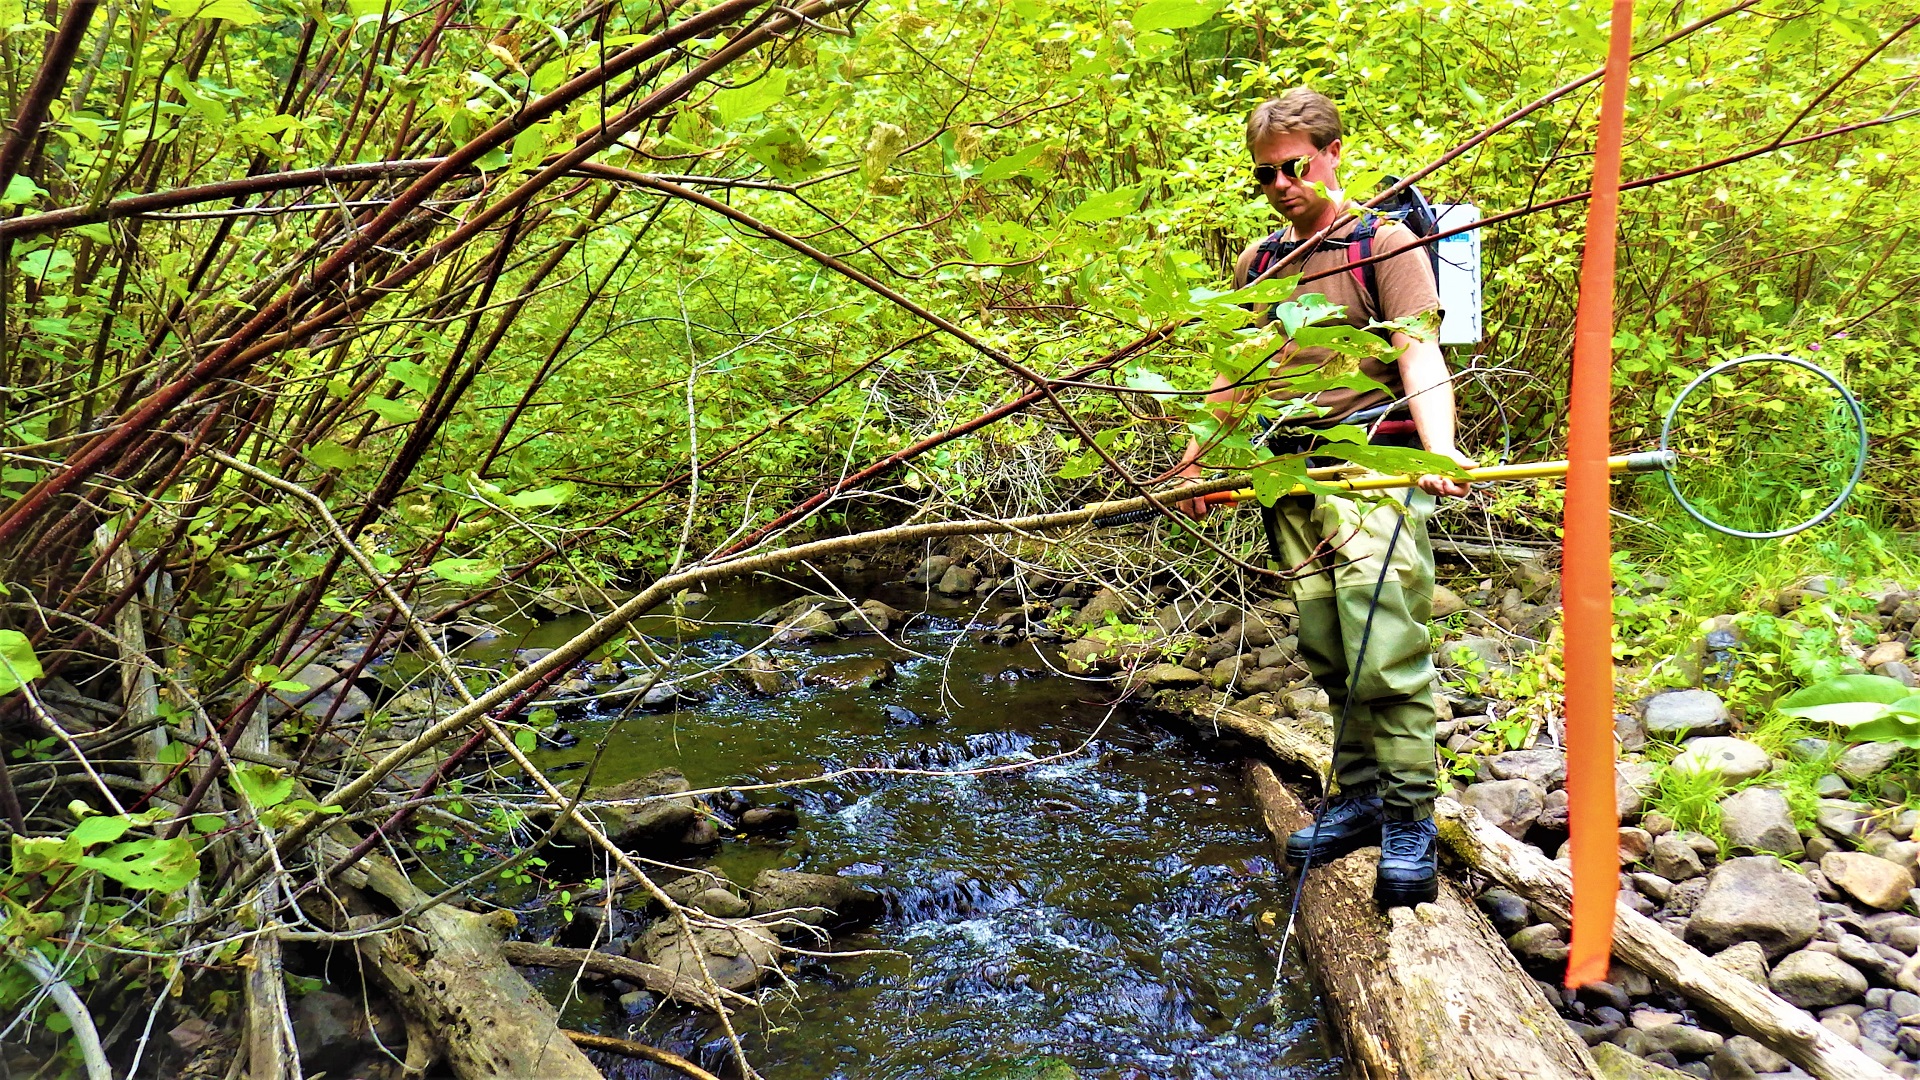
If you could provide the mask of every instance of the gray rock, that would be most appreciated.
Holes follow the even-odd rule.
[[[1904,906],[1907,902],[1907,895],[1915,886],[1912,873],[1896,863],[1862,852],[1846,852],[1836,851],[1825,856],[1820,863],[1820,870],[1833,884],[1867,906],[1885,911]]]
[[[295,703],[312,696],[299,709],[305,715],[316,718],[325,717],[331,710],[335,724],[359,719],[371,709],[372,703],[368,695],[346,680],[341,672],[320,664],[307,664],[286,680],[306,686],[305,690],[269,689],[260,706],[270,718],[276,719],[285,714]]]
[[[1789,752],[1795,759],[1803,761],[1815,761],[1823,759],[1833,752],[1834,744],[1829,740],[1812,737],[1803,737],[1792,741],[1788,747]]]
[[[1743,941],[1755,941],[1771,957],[1780,957],[1808,943],[1819,930],[1820,914],[1819,902],[1807,880],[1781,868],[1776,860],[1763,855],[1731,859],[1713,871],[1698,904],[1687,920],[1684,939],[1710,953],[1718,953]]]
[[[1540,827],[1555,831],[1566,831],[1569,823],[1569,796],[1564,788],[1556,788],[1547,792],[1541,813],[1537,823]]]
[[[1564,962],[1569,954],[1569,946],[1561,930],[1552,924],[1543,923],[1526,927],[1508,939],[1508,944],[1523,961],[1530,961],[1537,965],[1550,965]]]
[[[1894,985],[1905,958],[1889,947],[1875,945],[1854,934],[1843,934],[1837,944],[1838,957],[1868,975],[1870,980],[1885,988]]]
[[[939,578],[934,587],[936,591],[946,596],[962,596],[972,593],[981,580],[979,572],[969,567],[955,565],[949,567]]]
[[[1183,690],[1199,688],[1207,684],[1206,675],[1181,665],[1163,663],[1155,665],[1137,673],[1132,682],[1154,689]]]
[[[1756,786],[1744,789],[1720,801],[1722,825],[1730,850],[1737,854],[1776,853],[1786,855],[1798,855],[1804,849],[1784,793],[1775,788]]]
[[[1724,1041],[1723,1037],[1715,1033],[1679,1023],[1675,1023],[1647,1029],[1648,1042],[1655,1052],[1664,1051],[1680,1056],[1692,1057],[1709,1055],[1717,1051]]]
[[[1887,912],[1868,916],[1860,920],[1862,930],[1865,937],[1871,942],[1890,946],[1911,956],[1920,946],[1920,918],[1899,912]]]
[[[1820,830],[1835,838],[1845,840],[1863,833],[1862,822],[1871,809],[1863,804],[1835,799],[1823,798],[1818,801],[1814,818]]]
[[[1840,755],[1834,766],[1836,772],[1851,782],[1858,783],[1877,775],[1889,767],[1905,747],[1899,743],[1889,742],[1868,742],[1852,746]]]
[[[1765,952],[1757,942],[1741,942],[1711,957],[1714,963],[1762,987],[1768,986],[1770,974]]]
[[[782,620],[771,634],[774,641],[787,644],[798,644],[836,637],[840,631],[839,621],[823,607],[808,606]]]
[[[723,888],[714,888],[701,891],[691,898],[691,905],[710,915],[722,918],[737,918],[745,916],[750,912],[750,906],[748,902],[731,891]]]
[[[819,686],[834,690],[869,689],[892,682],[896,674],[892,661],[878,657],[851,657],[818,664],[806,672],[802,682],[809,686]]]
[[[1477,904],[1493,924],[1496,931],[1504,938],[1511,937],[1525,927],[1531,918],[1529,908],[1525,899],[1507,890],[1496,887],[1489,889],[1477,899]]]
[[[1476,808],[1492,824],[1519,839],[1537,822],[1544,807],[1545,792],[1539,785],[1524,779],[1492,781],[1470,785],[1460,796],[1461,804]]]
[[[1767,773],[1772,767],[1771,758],[1764,749],[1746,740],[1729,736],[1693,738],[1686,742],[1684,751],[1669,764],[1674,770],[1690,772],[1716,771],[1722,774],[1728,783],[1738,783]]]
[[[906,583],[930,588],[937,584],[953,564],[953,560],[947,556],[935,554],[928,557],[913,571],[906,578]]]
[[[1726,1057],[1738,1062],[1749,1071],[1746,1075],[1784,1072],[1791,1066],[1788,1060],[1751,1037],[1738,1035],[1727,1039],[1715,1054],[1715,1064]],[[1718,1077],[1722,1075],[1717,1068],[1714,1075]]]
[[[1621,761],[1616,764],[1615,796],[1618,813],[1623,820],[1637,816],[1644,807],[1646,799],[1656,790],[1656,769],[1651,763],[1636,761]]]
[[[1920,687],[1920,675],[1915,672],[1909,662],[1902,660],[1895,660],[1878,665],[1872,669],[1874,674],[1894,679],[1909,687]]]
[[[1857,1046],[1860,1041],[1858,1025],[1853,1014],[1835,1009],[1823,1011],[1819,1018],[1820,1023],[1846,1043]]]
[[[1444,619],[1465,609],[1467,605],[1454,591],[1442,585],[1436,583],[1433,587],[1430,619],[1435,620]]]
[[[1630,875],[1630,880],[1635,890],[1657,903],[1664,903],[1670,896],[1674,887],[1674,882],[1655,873],[1643,872],[1636,872]]]
[[[1920,995],[1909,991],[1901,990],[1895,990],[1889,996],[1887,1009],[1898,1017],[1904,1017],[1920,1015]]]
[[[1647,699],[1643,704],[1643,713],[1648,734],[1652,738],[1678,741],[1695,736],[1720,736],[1731,730],[1731,716],[1722,700],[1713,691],[1693,689],[1664,692]]]
[[[805,925],[844,927],[872,922],[882,915],[882,900],[878,893],[855,881],[837,875],[804,873],[769,869],[759,872],[750,891],[755,917],[774,917]]]
[[[1787,955],[1773,965],[1769,983],[1774,992],[1790,1003],[1805,1009],[1818,1009],[1851,1001],[1863,995],[1867,988],[1867,980],[1858,970],[1835,956],[1812,950],[1802,950]]]
[[[584,807],[585,812],[599,819],[603,831],[625,851],[706,847],[718,837],[703,815],[704,806],[697,797],[683,794],[692,787],[678,769],[667,769],[589,792],[594,801],[626,802],[631,805]],[[562,824],[557,835],[563,840],[582,847],[590,846],[584,831],[570,820]]]
[[[662,919],[629,945],[628,956],[658,965],[679,976],[698,981],[702,979],[702,961],[715,982],[725,990],[744,991],[775,972],[783,952],[774,930],[750,919],[719,920],[720,925],[696,925],[693,932],[696,942],[683,933],[677,920]]]
[[[1699,854],[1684,836],[1669,833],[1655,839],[1652,844],[1650,866],[1654,874],[1673,882],[1683,881],[1704,874],[1705,870]]]
[[[1487,759],[1486,766],[1496,780],[1526,779],[1545,789],[1550,789],[1564,782],[1566,777],[1566,764],[1564,751],[1548,748],[1514,750],[1499,754]]]
[[[1615,736],[1620,751],[1628,753],[1638,752],[1645,749],[1648,734],[1644,720],[1633,712],[1622,712],[1615,715]]]
[[[1110,588],[1101,588],[1072,618],[1073,623],[1080,626],[1093,626],[1105,624],[1107,615],[1111,614],[1124,620],[1132,613],[1132,603],[1120,593]]]
[[[1487,671],[1511,672],[1513,668],[1507,661],[1506,647],[1500,642],[1484,636],[1466,636],[1446,645],[1437,657],[1450,663],[1463,652],[1469,661],[1483,665]]]

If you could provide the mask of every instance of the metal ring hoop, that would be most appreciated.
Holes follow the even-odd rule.
[[[1682,509],[1698,522],[1723,534],[1750,539],[1777,539],[1798,533],[1821,523],[1833,516],[1850,497],[1863,476],[1868,458],[1868,431],[1863,410],[1858,400],[1838,378],[1826,369],[1800,358],[1783,354],[1750,354],[1714,366],[1697,377],[1682,390],[1670,407],[1662,424],[1659,442],[1660,450],[1672,452],[1668,442],[1675,418],[1688,396],[1715,376],[1741,365],[1762,361],[1784,362],[1808,370],[1821,377],[1840,394],[1850,409],[1859,436],[1858,447],[1851,476],[1836,497],[1825,508],[1806,520],[1786,528],[1772,531],[1749,531],[1732,528],[1712,520],[1685,499],[1679,490],[1675,477],[1676,468],[1667,470],[1664,476],[1669,490]]]

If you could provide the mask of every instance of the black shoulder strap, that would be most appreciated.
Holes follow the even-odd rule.
[[[1376,317],[1384,314],[1379,291],[1375,265],[1368,261],[1373,253],[1373,241],[1378,229],[1378,219],[1374,214],[1366,213],[1349,238],[1354,246],[1349,250],[1357,256],[1349,260],[1362,262],[1361,269],[1367,294],[1374,304]]]
[[[1284,240],[1285,228],[1272,233],[1260,243],[1248,271],[1246,282],[1250,283],[1299,247],[1299,241]]]

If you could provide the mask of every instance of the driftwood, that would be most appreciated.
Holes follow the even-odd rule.
[[[1616,913],[1614,955],[1720,1015],[1732,1027],[1762,1043],[1822,1080],[1889,1080],[1894,1074],[1823,1026],[1809,1014],[1711,960],[1650,919],[1621,904]],[[1534,849],[1487,823],[1478,812],[1442,798],[1436,813],[1443,838],[1467,863],[1523,896],[1564,926],[1570,918],[1572,887],[1570,873]]]
[[[1515,1078],[1585,1080],[1605,1076],[1474,904],[1455,883],[1443,880],[1438,902],[1380,913],[1371,895],[1378,848],[1369,848],[1310,871],[1303,889],[1298,932],[1353,1075],[1368,1080],[1509,1080]],[[1299,801],[1265,763],[1247,766],[1248,785],[1277,841],[1310,821]]]
[[[358,952],[370,972],[405,1018],[409,1035],[408,1064],[421,1068],[438,1052],[459,1080],[538,1077],[542,1080],[602,1080],[602,1074],[560,1029],[555,1009],[510,966],[502,951],[502,928],[498,921],[443,904],[426,907],[410,917],[403,928],[357,938]],[[419,908],[430,898],[383,856],[370,855],[337,876],[335,886],[343,892],[370,890],[403,912]],[[374,917],[359,915],[353,924],[374,921]],[[336,860],[345,848],[328,852]],[[432,1040],[431,1050],[417,1043]]]
[[[720,1008],[711,994],[695,980],[683,977],[656,965],[594,950],[568,948],[510,940],[501,945],[502,953],[510,963],[521,966],[534,966],[576,971],[585,976],[622,979],[680,1002],[711,1011]]]

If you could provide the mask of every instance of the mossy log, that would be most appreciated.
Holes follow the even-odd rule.
[[[1895,1075],[1815,1020],[1813,1016],[1705,956],[1650,919],[1621,904],[1616,911],[1613,951],[1616,957],[1715,1012],[1737,1030],[1757,1040],[1821,1080],[1890,1080]],[[1443,840],[1468,864],[1521,895],[1564,926],[1570,919],[1572,887],[1570,871],[1485,821],[1478,812],[1444,797],[1435,812]]]
[[[1378,849],[1370,847],[1309,871],[1304,888],[1297,931],[1353,1076],[1374,1080],[1512,1080],[1597,1080],[1604,1075],[1469,897],[1454,883],[1443,880],[1438,902],[1380,913],[1371,895]],[[1277,842],[1310,819],[1300,802],[1267,765],[1256,762],[1247,766],[1248,786]]]

